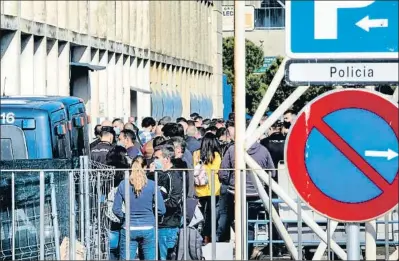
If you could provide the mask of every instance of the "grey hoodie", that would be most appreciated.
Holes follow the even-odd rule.
[[[235,146],[233,145],[229,147],[229,148],[223,158],[221,165],[221,169],[219,172],[219,178],[222,184],[229,186],[229,192],[234,193],[235,179],[234,171],[224,170],[227,169],[235,169]],[[275,169],[271,156],[269,152],[265,147],[258,143],[253,144],[248,151],[248,154],[264,169]],[[246,189],[247,197],[257,197],[258,195],[257,191],[253,184],[247,170],[246,179]],[[273,170],[271,174],[274,176],[276,172]]]

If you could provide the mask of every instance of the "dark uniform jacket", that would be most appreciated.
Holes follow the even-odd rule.
[[[106,157],[108,153],[114,146],[110,143],[101,141],[95,146],[91,149],[91,160],[102,163],[102,164],[106,164]]]
[[[268,137],[264,139],[261,140],[260,143],[267,148],[270,153],[271,156],[275,167],[277,168],[278,166],[278,162],[284,160],[284,149],[286,136],[280,133],[273,133]]]

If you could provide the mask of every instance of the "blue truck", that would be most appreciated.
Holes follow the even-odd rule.
[[[47,96],[7,96],[1,98],[1,156],[2,160],[22,159],[26,158],[33,159],[67,158],[89,154],[89,142],[88,131],[89,117],[87,116],[83,100],[75,97]]]

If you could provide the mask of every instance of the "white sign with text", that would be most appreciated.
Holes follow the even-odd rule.
[[[350,62],[325,62],[317,63],[295,62],[287,64],[287,81],[296,85],[303,83],[307,83],[315,85],[333,83],[351,83],[355,84],[358,83],[398,83],[399,79],[399,66],[398,62],[366,62],[362,63]]]

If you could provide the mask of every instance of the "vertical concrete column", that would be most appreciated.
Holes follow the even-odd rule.
[[[88,1],[86,0],[82,0],[84,1],[77,1],[78,3],[78,7],[79,13],[78,11],[79,27],[79,32],[83,34],[88,34],[88,20],[90,19],[88,11]]]
[[[1,96],[4,92],[7,95],[18,95],[20,92],[20,83],[19,74],[17,73],[20,69],[19,61],[20,51],[19,49],[20,43],[18,43],[19,37],[17,36],[18,32],[13,31],[13,32],[2,33],[0,38],[1,52]]]
[[[191,33],[190,34],[190,41],[189,45],[190,55],[189,59],[190,61],[194,61],[196,57],[196,52],[195,48],[196,42],[195,44],[196,36],[197,32],[198,34],[198,28],[196,24],[197,17],[197,13],[196,6],[197,5],[196,1],[190,1],[190,25],[189,29]]]
[[[174,8],[174,13],[171,14],[174,16],[175,26],[175,56],[179,58],[180,59],[182,59],[182,36],[181,20],[183,15],[181,7],[181,2],[176,0]],[[178,14],[180,15],[175,15]]]
[[[165,68],[165,84],[167,93],[171,94],[172,90],[171,84],[172,72],[172,65],[166,65]]]
[[[183,117],[186,117],[187,115],[184,104],[185,99],[184,95],[185,77],[185,69],[182,67],[180,67],[178,73],[179,74],[178,81],[179,81],[178,84],[177,89],[178,87],[180,98],[181,98],[182,114]]]
[[[79,32],[79,1],[68,1],[67,5],[68,9],[67,20],[67,29],[77,32]]]
[[[100,97],[99,88],[99,72],[101,71],[89,71],[89,84],[91,100],[91,114],[90,114],[93,119],[100,117],[99,112],[99,95]],[[98,49],[92,49],[91,52],[91,63],[95,65],[99,65],[100,62],[99,51]]]
[[[144,82],[143,77],[144,77],[143,72],[143,63],[144,63],[143,59],[137,58],[136,59],[136,64],[137,68],[135,73],[137,78],[136,83],[138,88],[143,89]]]
[[[129,87],[136,87],[138,86],[137,77],[137,58],[133,56],[131,56],[130,59],[129,78]],[[130,112],[129,110],[130,115],[128,116],[136,116],[137,113],[133,114],[133,109],[136,110],[136,105],[135,101],[132,96],[129,96],[129,104]],[[131,91],[131,88],[129,88],[129,91]],[[136,98],[137,100],[137,95]]]
[[[156,67],[155,62],[151,62],[150,71],[150,87],[152,92],[155,92],[156,89],[155,88],[157,74],[156,76]]]
[[[33,20],[34,9],[33,7],[34,1],[21,1],[21,18],[29,20]],[[7,14],[17,16],[18,14],[18,9],[17,4],[18,6],[18,1],[5,1],[4,8],[5,6],[4,13]]]
[[[146,90],[150,90],[150,61],[148,60],[144,60],[142,74],[143,72],[143,88]],[[143,106],[142,117],[149,116],[151,115],[151,95],[149,94],[142,94],[141,100],[142,99],[145,106]]]
[[[70,71],[70,43],[68,42],[62,42],[58,41],[58,88],[59,94],[65,96],[69,96],[70,94],[70,87],[69,83]]]
[[[52,1],[45,1],[46,17],[46,23],[50,25],[57,26],[58,24],[58,20],[57,16],[58,12],[58,7],[57,2],[59,1],[55,1],[51,0]]]
[[[130,45],[137,47],[141,45],[139,43],[140,41],[140,30],[142,30],[142,27],[138,25],[140,25],[140,14],[141,16],[139,7],[142,3],[139,1],[130,1],[129,4],[130,5],[129,12],[129,20],[130,28],[129,26],[130,32]]]
[[[149,1],[149,27],[150,39],[149,44],[150,42],[150,48],[152,51],[156,51],[156,40],[157,42],[156,35],[157,30],[156,21],[156,1]]]
[[[215,13],[213,9],[213,5],[208,7],[209,11],[209,30],[210,40],[208,45],[209,51],[209,62],[212,66],[213,65],[215,57],[213,54],[214,51],[213,44],[218,38],[217,32],[218,31],[214,32],[213,25],[213,13]]]
[[[141,122],[142,118],[146,116],[148,116],[144,114],[146,104],[143,102],[145,102],[143,99],[143,93],[141,92],[136,92],[136,102],[135,104],[136,108],[136,112],[138,120]],[[137,83],[139,87],[144,89],[143,82],[144,84],[143,77],[143,68],[144,61],[141,59],[137,59],[136,66],[137,64]]]
[[[182,93],[183,114],[187,115],[191,114],[191,87],[190,70],[186,68],[185,67],[183,73],[184,77]]]
[[[98,38],[105,39],[107,38],[107,34],[108,28],[110,26],[108,23],[109,18],[108,17],[108,11],[107,13],[108,3],[110,1],[94,1],[97,2],[97,9],[96,14],[95,16],[98,22],[97,31]],[[93,14],[93,18],[94,20],[94,16]]]
[[[66,1],[55,1],[57,4],[57,12],[55,13],[57,17],[57,26],[60,28],[67,28],[67,24],[68,6],[68,2]],[[31,2],[29,1],[22,1],[25,2]]]
[[[166,74],[166,65],[162,63],[159,68],[160,68],[161,80],[161,91],[165,92],[166,80],[167,75]]]
[[[165,1],[165,6],[166,10],[165,14],[166,18],[165,24],[167,31],[166,29],[167,34],[166,41],[165,43],[167,48],[167,55],[174,57],[173,48],[174,47],[173,42],[175,37],[176,37],[173,30],[174,28],[174,20],[172,15],[173,5],[174,1]]]
[[[122,37],[123,41],[122,42],[127,45],[131,44],[130,43],[130,32],[129,21],[130,23],[129,2],[127,1],[122,1]],[[130,61],[130,58],[129,59]]]
[[[2,8],[1,13],[3,14],[15,16],[18,16],[18,5],[19,5],[18,1],[1,1],[1,6]],[[21,11],[21,16],[24,15],[25,15],[28,13],[22,13],[23,8]],[[32,13],[30,12],[28,15],[30,15]],[[32,8],[31,10],[28,11],[32,11]],[[31,16],[27,16],[29,17]],[[22,9],[22,6],[21,7]],[[25,16],[24,17],[25,19]]]
[[[115,23],[116,25],[115,14],[116,14],[115,9],[116,5],[116,1],[106,1],[107,5],[107,31],[106,35],[109,40],[115,41]]]
[[[195,93],[194,76],[194,71],[190,69],[187,70],[188,76],[188,86],[186,94],[186,101],[189,105],[190,103],[190,109],[191,107],[191,101],[190,97],[197,93]]]
[[[46,6],[45,1],[33,1],[33,17],[34,21],[41,22],[41,23],[45,23],[46,21]]]
[[[47,49],[46,44],[47,46],[47,41],[45,37],[34,36],[34,94],[41,95],[45,95],[46,93],[46,78],[47,62],[46,64]]]
[[[148,0],[144,1],[140,1],[140,2],[142,5],[142,25],[143,30],[142,39],[142,44],[143,48],[148,49],[150,48],[150,1]]]
[[[116,66],[115,69],[115,92],[114,90],[115,96],[115,117],[123,117],[123,94],[124,96],[123,89],[123,58],[121,54],[116,54],[115,59]]]
[[[193,81],[194,87],[194,91],[197,97],[197,99],[199,98],[201,93],[200,94],[199,87],[200,72],[195,70],[194,73]]]
[[[49,71],[46,74],[46,95],[58,95],[59,93],[58,80],[58,40],[52,39],[47,38],[47,47],[46,45],[47,50],[46,65]]]
[[[90,26],[90,32],[88,32],[88,34],[95,37],[99,37],[99,35],[97,31],[98,29],[98,23],[99,23],[97,15],[100,7],[101,1],[90,1],[88,4],[89,8],[88,13],[89,17],[88,18]]]
[[[188,32],[185,30],[187,25],[186,20],[187,13],[186,8],[186,2],[188,1],[179,1],[180,12],[179,13],[181,14],[179,18],[179,26],[178,31],[179,35],[180,49],[179,47],[181,58],[184,59],[185,59],[186,49],[186,44],[187,36]],[[183,38],[183,34],[184,32],[184,36]]]
[[[168,1],[168,16],[170,20],[169,22],[170,26],[169,24],[170,29],[169,30],[170,36],[169,43],[170,47],[169,48],[170,56],[174,57],[178,57],[176,55],[176,43],[177,39],[176,30],[176,23],[175,25],[176,16],[180,15],[181,14],[177,13],[176,6],[177,1]]]
[[[125,55],[123,58],[123,106],[123,117],[129,117],[130,115],[130,102],[131,98],[130,97],[130,63],[131,65],[130,59],[131,59],[129,55]]]
[[[33,92],[34,70],[33,72],[34,62],[33,60],[34,56],[34,44],[33,35],[27,35],[21,37],[21,73],[20,77],[21,85],[21,94],[23,95],[32,94]]]
[[[167,38],[167,30],[166,19],[167,11],[166,6],[165,8],[166,2],[164,1],[158,1],[159,19],[159,34],[156,36],[160,38],[160,43],[159,41],[160,46],[159,47],[160,53],[165,54],[166,54],[167,50],[166,42]]]
[[[108,74],[110,70],[108,66],[109,66],[108,61],[108,52],[106,51],[99,51],[99,65],[107,67],[105,70],[102,70],[98,72],[99,76],[99,117],[107,117],[108,115]]]
[[[155,51],[161,53],[162,53],[162,14],[161,5],[162,1],[154,1],[154,3],[156,7],[155,21],[156,31],[155,37],[156,39],[156,46]]]
[[[177,88],[176,89],[177,82],[177,78],[176,80],[177,75],[176,70],[177,72],[177,67],[172,65],[170,84],[170,88],[171,88],[174,94],[176,94]]]
[[[108,108],[108,113],[107,117],[114,117],[116,116],[115,103],[115,97],[116,87],[115,82],[116,66],[116,62],[115,53],[109,52],[108,53],[108,64],[107,68],[108,76],[108,89],[107,87],[108,93],[107,92],[108,102],[107,101]]]
[[[206,37],[204,28],[205,29],[206,28],[205,11],[203,2],[199,2],[197,3],[199,10],[199,15],[198,13],[199,19],[200,29],[200,33],[198,36],[198,40],[197,44],[198,48],[198,59],[200,63],[204,64],[204,56],[203,49],[205,45],[208,40]]]
[[[138,58],[134,57],[131,57],[130,60],[130,82],[129,86],[137,88],[139,85],[138,86],[137,67],[137,62]]]
[[[116,18],[115,25],[115,40],[118,42],[122,42],[123,28],[122,29],[123,24],[122,20],[123,18],[122,5],[122,1],[115,1],[115,20]]]

